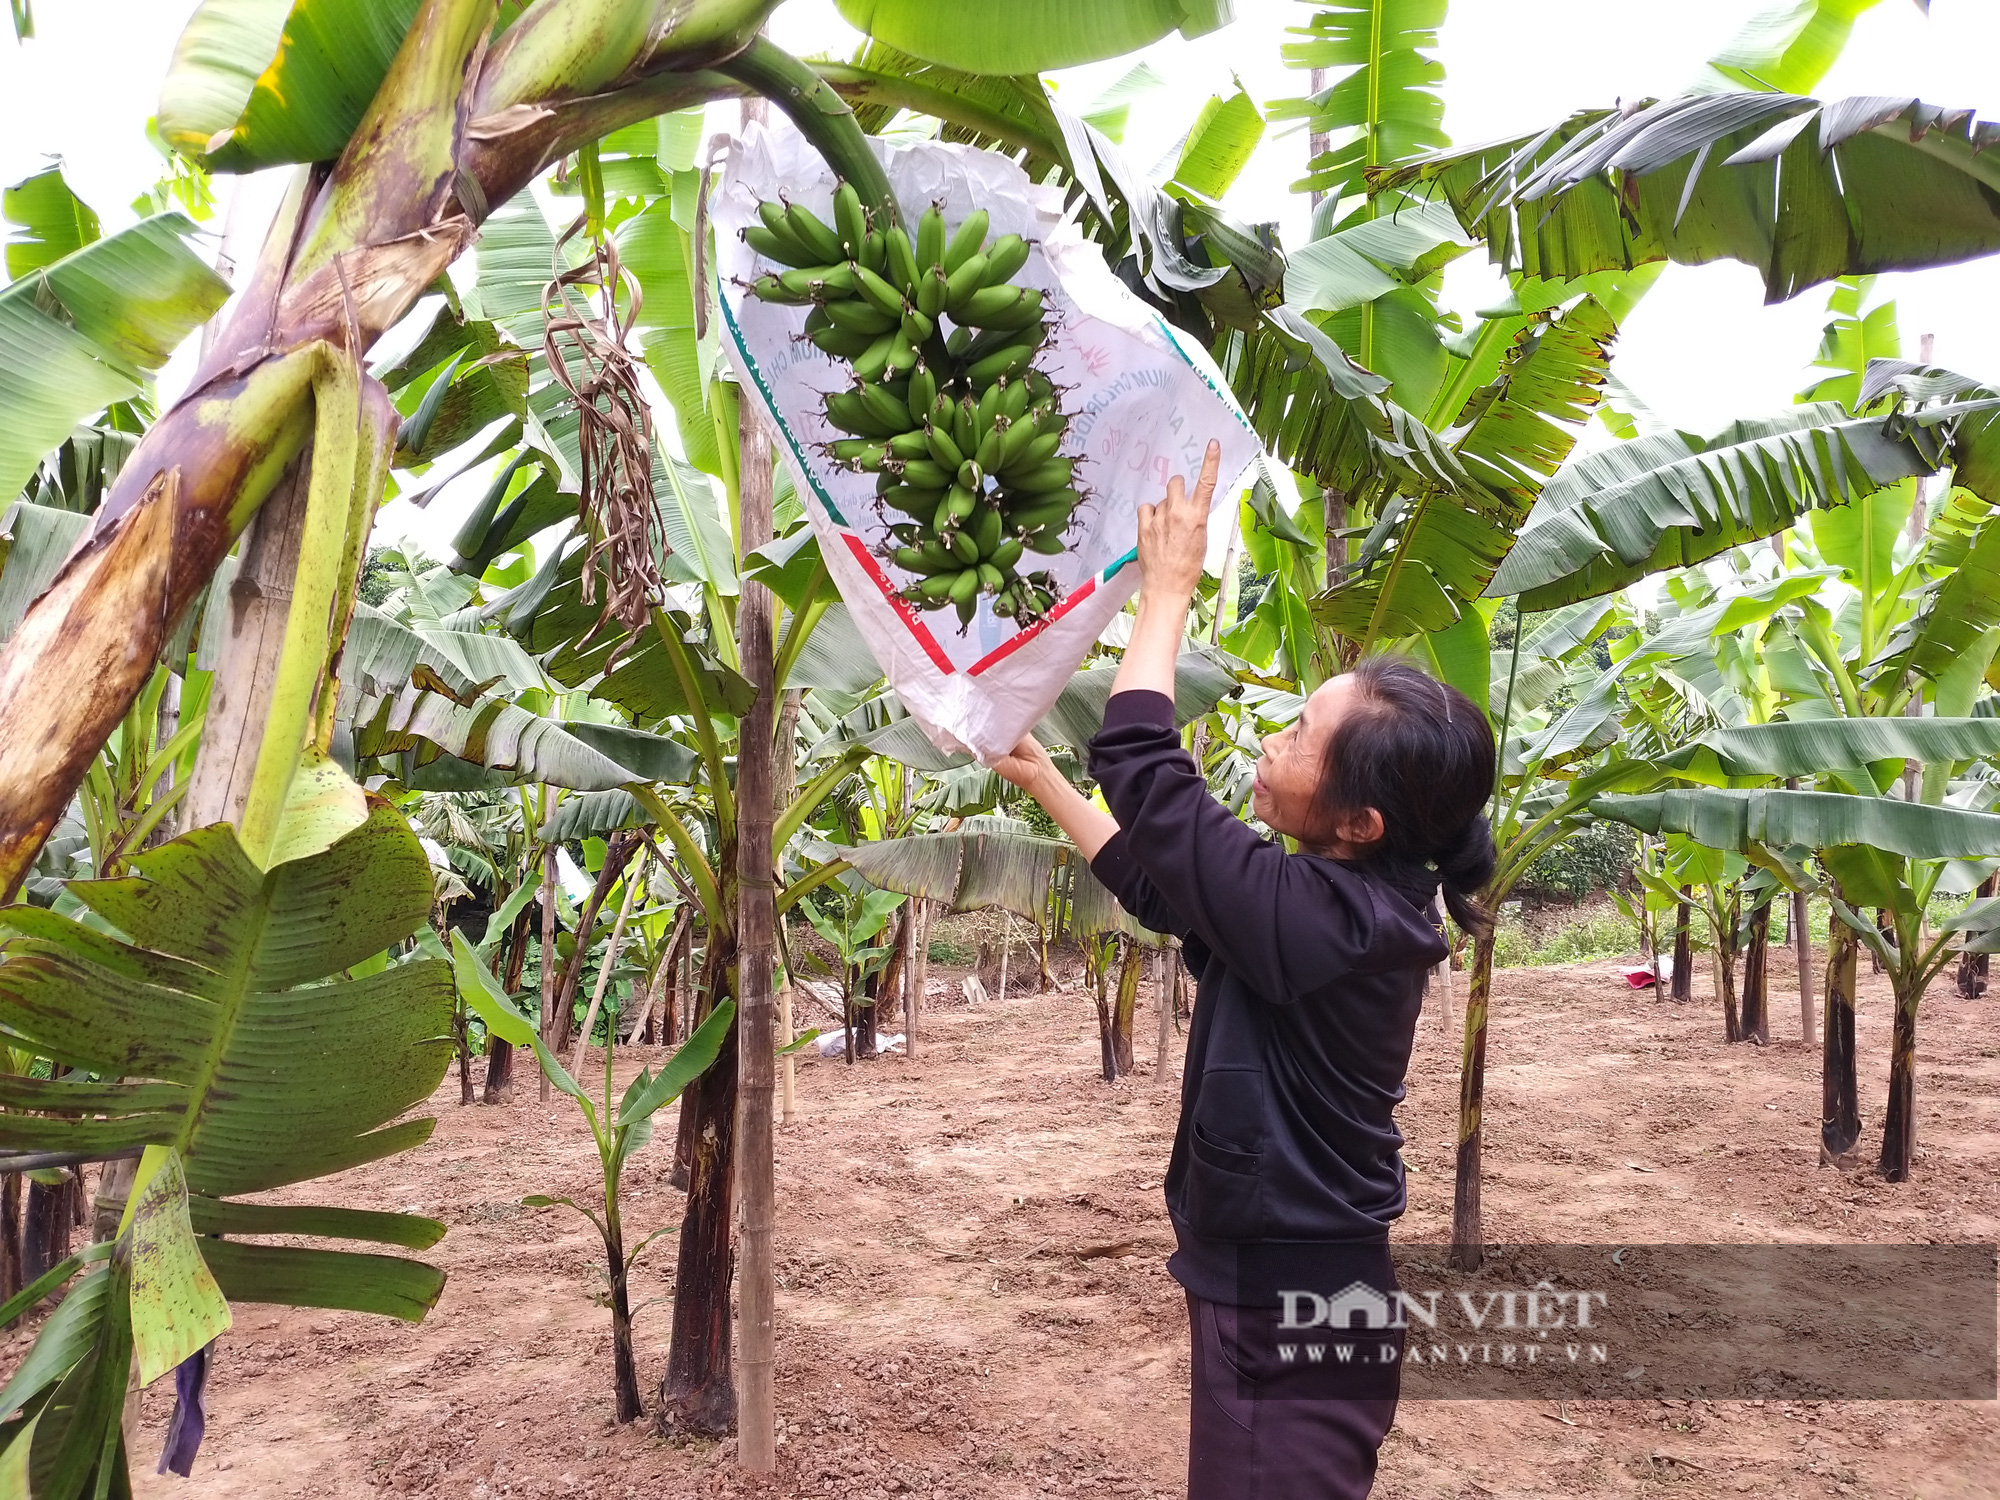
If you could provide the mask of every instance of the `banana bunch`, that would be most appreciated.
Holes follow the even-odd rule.
[[[900,226],[875,227],[852,184],[836,189],[832,227],[799,204],[765,202],[743,239],[762,256],[785,267],[750,282],[749,292],[771,303],[811,306],[803,336],[824,352],[852,363],[856,384],[825,399],[829,422],[850,436],[830,444],[831,457],[877,476],[877,496],[895,516],[884,557],[917,579],[902,596],[920,609],[954,607],[963,627],[986,594],[995,613],[1031,623],[1048,613],[1059,597],[1052,574],[1020,571],[1031,555],[1057,555],[1080,498],[1072,461],[1060,453],[1068,422],[1058,389],[1033,363],[1050,330],[1041,291],[1010,284],[1029,256],[1029,243],[1013,233],[988,242],[989,214],[976,210],[949,233],[936,203],[923,211],[913,237]]]

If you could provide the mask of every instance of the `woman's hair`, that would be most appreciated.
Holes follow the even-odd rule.
[[[1484,809],[1495,783],[1497,747],[1486,715],[1467,696],[1406,660],[1381,656],[1363,661],[1351,671],[1354,699],[1328,739],[1316,804],[1323,826],[1370,807],[1380,812],[1383,836],[1361,852],[1361,861],[1406,887],[1442,884],[1446,907],[1461,929],[1481,935],[1492,928],[1492,916],[1475,897],[1493,874],[1497,856]]]

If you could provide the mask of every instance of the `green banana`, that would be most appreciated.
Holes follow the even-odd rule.
[[[948,275],[944,304],[944,310],[956,320],[973,295],[982,290],[981,278],[984,272],[985,258],[976,254]]]
[[[983,486],[984,472],[975,460],[967,460],[957,471],[957,482],[976,494],[980,492]]]
[[[1019,421],[1025,414],[1028,400],[1028,393],[1025,381],[1016,380],[1007,383],[1000,398],[999,413],[1004,416],[1011,422]]]
[[[870,230],[865,237],[861,253],[856,258],[860,263],[878,274],[884,274],[888,271],[887,238],[878,230]]]
[[[981,579],[976,568],[968,565],[951,587],[950,596],[953,603],[962,607],[975,599]]]
[[[862,382],[874,382],[884,378],[891,354],[901,346],[900,329],[893,328],[874,340],[866,352],[854,359],[853,368],[856,375]]]
[[[1023,456],[1031,444],[1038,441],[1034,424],[1024,421],[1009,421],[1001,432],[1001,437],[991,468],[1006,483],[1008,470],[1022,466]],[[1004,410],[1000,417],[1005,419]]]
[[[985,285],[994,286],[1009,282],[1027,261],[1030,247],[1020,235],[1010,233],[999,238],[986,252],[987,265],[984,275]]]
[[[913,426],[908,406],[883,384],[864,384],[857,388],[861,402],[873,417],[889,426],[892,432],[906,432]]]
[[[802,246],[822,264],[840,262],[849,258],[835,232],[802,204],[792,203],[785,208],[785,224]]]
[[[919,430],[894,434],[889,441],[890,450],[894,457],[905,460],[929,456],[923,432]]]
[[[1017,373],[1033,358],[1034,348],[1033,344],[1020,344],[1005,347],[970,365],[965,376],[971,384],[982,389],[1000,378]]]
[[[945,511],[950,522],[955,525],[972,515],[978,504],[977,492],[954,484],[947,493],[945,501]]]
[[[943,253],[942,264],[947,273],[954,271],[984,245],[990,219],[989,213],[982,208],[968,215],[951,238]]]
[[[952,309],[952,315],[960,321],[978,327],[984,327],[997,318],[1031,304],[1037,317],[1040,310],[1040,294],[1034,291],[1005,285],[983,288],[970,294],[961,306]]]
[[[960,531],[951,541],[951,549],[960,562],[968,565],[977,563],[979,559],[979,550],[973,538],[964,531]]]
[[[815,263],[815,258],[789,233],[781,235],[762,225],[748,226],[742,233],[743,241],[761,256],[789,267],[799,267]]]
[[[856,276],[857,290],[872,304],[883,313],[900,321],[904,310],[904,299],[884,278],[864,265],[858,268]]]
[[[851,182],[841,181],[835,190],[833,202],[835,227],[851,258],[859,259],[868,233],[867,216],[863,208],[858,191]]]
[[[965,456],[947,433],[938,430],[933,424],[924,428],[924,435],[928,443],[930,456],[942,466],[955,472],[964,461]]]
[[[864,355],[875,343],[874,337],[828,326],[808,334],[812,343],[823,352],[838,358],[852,360]]]
[[[979,508],[968,530],[981,557],[990,557],[1003,539],[1003,521],[1001,513],[997,507],[987,505]]]
[[[1062,440],[1061,434],[1037,434],[1032,423],[1021,422],[1009,432],[1020,431],[1031,435],[1021,449],[1003,460],[1001,466],[1003,483],[1011,483],[1011,472],[1028,472],[1056,457]]]
[[[921,586],[922,597],[928,601],[939,603],[947,601],[957,581],[959,573],[935,573],[925,578]]]
[[[977,572],[982,588],[988,592],[996,592],[1004,586],[1006,581],[1002,573],[990,563],[983,562],[978,565]]]
[[[943,496],[943,492],[919,488],[900,482],[880,495],[883,502],[894,509],[917,518],[921,521],[932,519]]]
[[[919,310],[906,304],[900,322],[905,338],[913,345],[921,345],[934,331],[934,322]]]
[[[1008,537],[1002,539],[989,556],[988,561],[1004,574],[1013,568],[1023,555],[1024,545],[1020,538]]]
[[[1047,503],[1030,506],[1013,506],[1006,511],[1006,526],[1018,534],[1033,534],[1052,527],[1059,532],[1065,529],[1077,502],[1073,492],[1063,492],[1060,499],[1051,497]]]
[[[970,399],[961,399],[954,408],[952,420],[952,438],[962,454],[976,451],[978,440],[976,420],[976,408]]]
[[[1053,528],[1047,528],[1027,538],[1025,542],[1025,547],[1041,555],[1059,555],[1068,549],[1060,530]]]
[[[952,473],[933,461],[920,459],[906,461],[903,471],[904,482],[918,488],[945,490],[953,483]]]
[[[828,317],[835,325],[855,332],[879,336],[899,327],[899,320],[864,301],[850,299],[824,304]]]
[[[914,418],[922,414],[928,414],[934,406],[937,394],[937,382],[928,365],[921,363],[912,372],[907,403],[908,409]]]
[[[860,436],[874,438],[887,438],[895,436],[900,430],[897,425],[883,420],[871,411],[856,391],[834,393],[828,396],[825,408],[829,421],[843,430]]]
[[[1064,458],[1050,459],[1034,469],[1024,471],[1010,483],[1009,488],[1025,496],[1062,489],[1072,483],[1074,465],[1072,460]]]
[[[983,473],[997,472],[999,456],[1006,437],[1005,430],[996,424],[987,428],[974,455],[974,462]]]
[[[767,274],[756,279],[749,285],[751,294],[767,302],[783,305],[806,305],[813,301],[809,293],[795,293],[785,286],[780,276],[773,274]]]
[[[901,226],[892,226],[886,233],[888,270],[887,274],[893,283],[903,286],[912,298],[916,296],[922,279],[909,236]]]
[[[949,282],[946,275],[941,268],[934,267],[920,273],[915,285],[914,296],[918,310],[934,321],[944,309]]]
[[[886,446],[881,442],[863,438],[835,440],[831,445],[831,452],[836,460],[853,463],[860,469],[872,471],[880,469],[888,455]]]
[[[919,218],[914,250],[915,257],[921,269],[940,265],[945,246],[944,223],[938,203],[932,202]]]
[[[968,352],[974,336],[969,328],[959,327],[954,329],[947,340],[947,352],[954,359],[963,358]]]

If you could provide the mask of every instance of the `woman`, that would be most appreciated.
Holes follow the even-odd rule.
[[[1341,1292],[1353,1280],[1392,1291],[1386,1232],[1406,1202],[1395,1120],[1427,974],[1447,953],[1432,900],[1439,887],[1460,927],[1479,930],[1489,921],[1472,896],[1493,871],[1494,849],[1482,810],[1493,789],[1495,745],[1485,717],[1466,697],[1404,662],[1371,660],[1313,692],[1294,724],[1264,741],[1252,794],[1262,824],[1296,841],[1298,854],[1258,834],[1215,801],[1173,727],[1174,670],[1201,567],[1220,450],[1212,443],[1192,495],[1176,476],[1161,504],[1139,509],[1139,612],[1089,764],[1111,811],[1107,816],[1067,782],[1029,737],[995,768],[1038,799],[1137,920],[1181,937],[1198,989],[1184,1072],[1180,1120],[1164,1188],[1179,1247],[1167,1266],[1188,1294],[1193,1349],[1189,1500],[1300,1500],[1367,1495],[1396,1403],[1401,1329],[1391,1327],[1361,1343],[1367,1373],[1296,1370],[1278,1342],[1314,1304],[1284,1291]]]

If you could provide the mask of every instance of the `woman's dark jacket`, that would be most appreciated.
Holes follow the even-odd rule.
[[[1210,1302],[1240,1303],[1237,1248],[1247,1242],[1380,1242],[1406,1202],[1395,1121],[1427,973],[1447,952],[1424,891],[1405,891],[1346,862],[1285,852],[1216,803],[1173,727],[1173,702],[1160,693],[1115,693],[1091,749],[1090,767],[1121,830],[1097,853],[1092,869],[1139,923],[1179,937],[1199,987],[1185,1061],[1180,1119],[1164,1188],[1180,1246],[1168,1268],[1189,1291]]]

